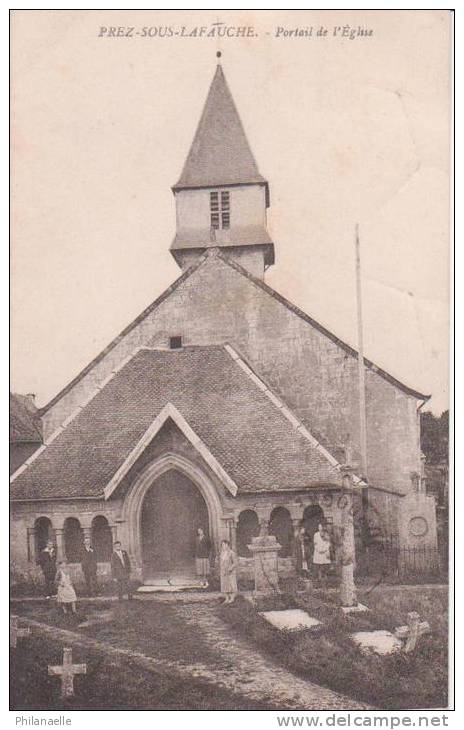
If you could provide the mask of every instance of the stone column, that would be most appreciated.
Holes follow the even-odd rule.
[[[28,527],[27,530],[27,558],[28,562],[33,562],[35,558],[35,529]]]
[[[82,527],[83,535],[83,539],[85,540],[86,538],[91,539],[91,527]]]
[[[290,514],[294,531],[299,528],[301,522],[303,518],[304,508],[303,504],[294,504],[286,505],[286,506]]]
[[[291,505],[286,505],[288,510],[289,510],[292,523],[292,560],[294,572],[296,576],[297,563],[295,555],[295,551],[294,547],[296,538],[300,528],[303,518],[304,510],[304,506],[301,504],[289,504]]]
[[[54,528],[56,546],[57,550],[57,556],[58,560],[66,558],[65,552],[64,537],[64,528]]]
[[[233,517],[229,522],[229,527],[230,539],[231,547],[235,554],[237,551],[237,520]]]
[[[341,571],[340,599],[342,607],[348,607],[357,606],[356,586],[354,580],[355,545],[352,500],[352,469],[349,467],[343,467],[343,491],[339,501],[342,514],[342,520]]]

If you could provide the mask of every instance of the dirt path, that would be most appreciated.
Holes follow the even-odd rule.
[[[221,668],[215,672],[218,677],[227,686],[240,686],[241,693],[251,698],[274,702],[281,709],[306,710],[353,710],[374,709],[368,705],[298,677],[275,662],[255,647],[253,647],[244,639],[235,635],[227,624],[214,614],[208,606],[199,603],[192,605],[183,605],[178,607],[178,611],[188,622],[192,622],[204,629],[207,640],[216,650],[223,651],[230,661],[231,665],[226,674]]]
[[[359,710],[372,709],[370,706],[298,677],[263,655],[259,650],[250,646],[246,640],[235,636],[230,628],[218,618],[204,602],[176,604],[176,610],[184,621],[201,627],[208,643],[217,650],[222,651],[229,662],[222,667],[211,667],[200,663],[192,664],[151,657],[137,651],[94,639],[83,634],[47,625],[23,616],[21,622],[41,633],[70,646],[77,645],[90,648],[111,656],[127,656],[153,672],[173,674],[183,678],[193,677],[226,689],[237,696],[239,708],[239,697],[246,697],[253,700],[266,703],[280,710]]]

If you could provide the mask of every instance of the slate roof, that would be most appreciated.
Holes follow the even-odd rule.
[[[177,351],[140,349],[98,393],[11,483],[11,499],[41,499],[67,497],[101,497],[105,487],[168,402],[174,405],[241,491],[302,489],[322,484],[339,484],[340,473],[289,421],[267,395],[234,360],[224,346],[193,346]]]
[[[10,393],[9,438],[11,444],[22,443],[38,443],[42,442],[42,433],[41,422],[38,410],[33,404],[29,404],[27,397],[22,395]]]
[[[200,255],[205,249],[235,247],[253,247],[260,246],[264,252],[265,264],[268,266],[274,264],[275,258],[274,245],[265,226],[250,225],[246,226],[233,226],[229,229],[224,229],[216,232],[212,238],[210,229],[178,229],[169,250],[181,267],[183,262],[178,253],[186,249],[196,249]]]
[[[268,184],[259,172],[236,107],[229,89],[221,66],[218,65],[210,88],[199,124],[179,180],[173,187],[173,191],[188,188],[206,187],[235,184]]]

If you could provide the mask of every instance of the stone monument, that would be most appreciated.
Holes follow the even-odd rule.
[[[352,468],[346,465],[343,469],[343,482],[344,490],[340,498],[339,503],[342,513],[341,550],[340,549],[341,569],[340,602],[342,607],[347,608],[356,607],[358,604],[354,579],[355,551],[354,526],[353,521],[352,496]]]
[[[259,536],[252,538],[252,541],[248,548],[253,555],[254,561],[254,566],[255,594],[274,594],[280,592],[278,584],[278,556],[281,546],[274,535],[268,535],[266,523],[262,521]]]

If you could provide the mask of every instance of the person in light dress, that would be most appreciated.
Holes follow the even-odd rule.
[[[76,606],[77,598],[71,579],[66,561],[62,560],[59,564],[56,576],[57,588],[57,601],[62,607],[65,614],[68,612],[68,607],[71,607],[72,614],[76,614]]]
[[[323,524],[319,524],[318,530],[314,535],[313,544],[314,548],[313,555],[313,563],[316,576],[319,580],[327,575],[328,569],[331,563],[331,559],[330,555],[331,551],[331,546],[330,537]]]
[[[224,604],[230,604],[234,601],[238,594],[237,579],[237,559],[235,553],[231,548],[228,540],[223,540],[221,544],[221,549],[219,558],[221,591],[225,596]]]

